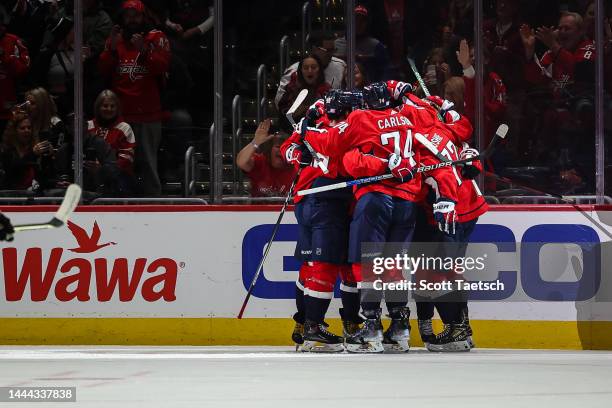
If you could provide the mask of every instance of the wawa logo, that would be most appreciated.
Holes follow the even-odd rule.
[[[63,255],[80,254],[92,254],[116,243],[108,241],[100,244],[101,230],[96,221],[90,233],[84,228],[68,220],[68,227],[77,242],[77,246],[66,250],[58,247],[51,249],[46,265],[43,261],[43,249],[34,247],[27,249],[20,268],[18,264],[18,252],[16,248],[3,248],[2,253],[6,301],[21,301],[28,285],[30,289],[30,300],[35,301],[46,301],[53,287],[54,298],[62,302],[76,300],[83,302],[89,301],[93,295],[100,302],[108,302],[117,291],[121,302],[126,302],[133,300],[139,290],[144,301],[153,302],[163,299],[168,302],[176,300],[175,294],[178,268],[177,262],[169,258],[159,258],[149,262],[148,258],[137,258],[129,263],[127,258],[119,258],[111,260],[106,257],[71,257],[63,260]],[[92,279],[95,279],[95,288],[92,288]]]

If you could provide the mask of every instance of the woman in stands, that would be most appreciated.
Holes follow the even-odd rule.
[[[49,140],[40,140],[38,136],[34,134],[32,122],[28,113],[22,110],[17,110],[13,114],[5,130],[0,148],[0,174],[3,178],[0,182],[1,188],[5,190],[26,190],[36,192],[54,186],[54,149]]]
[[[236,160],[238,167],[245,172],[250,179],[251,183],[251,197],[279,197],[286,196],[294,177],[296,170],[285,162],[280,153],[280,147],[285,139],[278,133],[270,133],[271,122],[269,118],[260,123],[256,131],[252,142],[243,148],[239,153]]]
[[[63,122],[57,115],[57,108],[55,103],[47,91],[43,87],[38,87],[25,92],[25,98],[26,102],[25,107],[30,117],[32,128],[32,132],[34,136],[51,142],[56,149],[65,143],[66,132],[66,128]]]
[[[325,80],[324,71],[320,58],[317,55],[311,54],[300,60],[297,71],[292,74],[290,81],[287,86],[285,93],[279,102],[279,110],[281,114],[280,118],[284,128],[288,126],[285,115],[293,103],[300,92],[304,89],[308,89],[308,96],[296,110],[293,115],[293,117],[296,123],[303,117],[309,107],[317,100],[321,98],[332,88]],[[291,128],[286,128],[289,130],[293,131]]]
[[[132,194],[134,189],[134,171],[133,166],[136,143],[133,131],[129,124],[123,121],[121,117],[120,102],[118,96],[110,90],[103,90],[98,96],[94,104],[94,119],[88,121],[87,126],[88,136],[102,139],[110,146],[116,157],[116,163],[120,171],[119,178],[116,183],[115,189],[117,190],[115,193],[121,196],[128,196]],[[85,163],[91,167],[96,167],[96,160],[87,160],[87,151],[85,160],[93,163]]]
[[[359,90],[363,89],[363,88],[371,83],[368,77],[363,64],[356,61],[353,73],[354,75],[354,89]],[[348,89],[347,82],[347,71],[345,68],[344,77],[342,83],[342,89]]]

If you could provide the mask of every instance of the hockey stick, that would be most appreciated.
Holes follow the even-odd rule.
[[[39,223],[16,225],[13,227],[15,232],[55,228],[62,226],[68,219],[80,201],[81,193],[81,188],[75,184],[71,184],[67,189],[63,200],[59,208],[51,220],[45,223]]]
[[[505,138],[508,130],[508,126],[502,123],[498,128],[489,146],[476,157],[475,157],[453,161],[442,161],[436,164],[426,166],[422,166],[414,169],[415,173],[420,173],[434,170],[445,167],[463,164],[479,159],[485,159],[491,155],[499,142]],[[347,181],[314,188],[299,191],[296,195],[302,196],[349,187],[390,179],[394,177],[392,174],[384,174],[370,177]]]
[[[287,119],[295,130],[298,127],[293,117],[293,114],[306,98],[308,94],[308,89],[303,89],[298,95],[294,102],[289,109],[286,114]],[[301,137],[302,141],[305,145],[309,151],[313,158],[317,163],[325,175],[329,172],[327,167],[325,164],[324,159],[320,157],[319,153],[316,152],[311,145],[311,144],[304,139],[304,134],[306,130],[306,123],[303,129],[301,129]]]
[[[429,91],[425,83],[417,69],[414,59],[407,57],[407,60],[418,82],[426,97],[427,97],[431,96]]]
[[[264,264],[267,257],[273,241],[278,230],[283,217],[289,202],[292,196],[294,188],[299,178],[302,168],[300,167],[293,180],[279,215],[263,255],[248,289],[247,293],[240,310],[237,318],[241,320],[256,283],[261,272]]]
[[[496,180],[512,184],[516,186],[536,194],[543,194],[558,199],[564,203],[570,205],[592,223],[609,238],[612,239],[612,233],[607,230],[600,222],[595,219],[582,209],[580,207],[574,200],[565,196],[541,190],[526,186],[508,178],[500,176],[496,174],[492,173],[487,173],[486,176],[493,176]]]

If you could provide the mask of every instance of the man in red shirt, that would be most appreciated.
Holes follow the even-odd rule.
[[[527,81],[536,84],[549,83],[552,89],[553,94],[556,99],[564,96],[563,92],[575,82],[577,71],[582,70],[585,65],[593,63],[595,56],[595,49],[594,42],[585,36],[583,19],[578,13],[562,13],[557,32],[551,27],[540,27],[535,31],[526,25],[521,26],[520,32],[524,47],[526,60],[525,73]],[[538,60],[535,54],[536,38],[550,49]]]
[[[169,67],[171,55],[168,41],[164,33],[158,30],[151,30],[146,26],[144,14],[145,6],[140,0],[127,0],[122,4],[121,15],[121,27],[115,25],[100,57],[98,66],[102,74],[111,77],[112,89],[120,98],[124,117],[133,129],[137,144],[135,162],[138,175],[142,178],[143,193],[148,196],[155,196],[161,194],[161,185],[157,171],[157,155],[161,139],[161,123],[164,116],[160,100],[160,86]]]

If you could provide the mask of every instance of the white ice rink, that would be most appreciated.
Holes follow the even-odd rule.
[[[612,352],[572,351],[536,351],[480,350],[459,354],[432,354],[417,348],[406,355],[329,355],[297,354],[289,348],[235,347],[94,347],[0,347],[0,386],[77,386],[77,403],[0,403],[1,407],[141,407],[145,408],[196,407],[264,407],[268,408],[321,407],[494,407],[572,407],[612,407]]]

